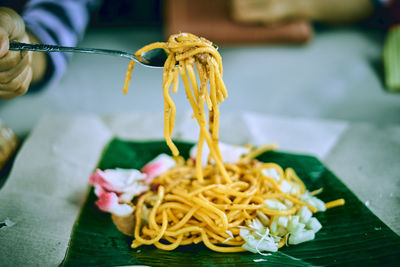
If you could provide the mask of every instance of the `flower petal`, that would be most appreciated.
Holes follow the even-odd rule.
[[[108,169],[103,172],[100,171],[101,173],[102,178],[107,182],[106,184],[111,186],[108,191],[112,191],[120,193],[126,192],[127,188],[131,185],[138,181],[139,181],[143,180],[146,176],[146,175],[135,169]]]
[[[104,172],[99,169],[96,169],[95,173],[92,174],[89,178],[89,184],[91,184],[95,186],[96,187],[100,187],[108,191],[116,191],[113,185],[106,180],[104,178]]]
[[[151,183],[154,178],[165,172],[176,165],[176,163],[174,159],[166,154],[160,154],[155,158],[144,166],[141,171],[145,174],[146,174],[146,178],[143,181],[147,184]]]
[[[124,216],[128,215],[133,212],[133,208],[127,204],[120,204],[118,201],[118,196],[113,192],[103,192],[99,197],[99,198],[95,203],[98,207],[99,209],[103,211],[112,213],[120,216]]]

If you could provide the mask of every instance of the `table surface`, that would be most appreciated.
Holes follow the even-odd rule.
[[[131,113],[110,116],[84,115],[47,115],[41,119],[25,142],[17,156],[9,178],[0,192],[0,222],[9,219],[14,225],[0,228],[0,261],[7,266],[37,266],[58,266],[64,257],[68,247],[71,231],[87,194],[88,187],[87,178],[95,167],[107,142],[114,136],[130,140],[162,140],[163,132],[163,114]],[[398,210],[400,202],[400,185],[398,177],[400,170],[398,160],[400,153],[400,126],[373,127],[369,124],[309,119],[297,119],[248,113],[232,114],[224,114],[221,120],[221,140],[235,144],[249,142],[259,145],[266,142],[277,142],[281,151],[315,155],[339,177],[354,193],[373,212],[396,233],[400,234],[400,214]],[[191,112],[178,114],[175,131],[180,140],[195,141],[198,134],[195,123],[190,117]]]
[[[400,124],[400,93],[390,93],[382,86],[381,49],[384,35],[379,32],[363,30],[356,28],[319,29],[308,45],[282,46],[261,45],[220,47],[224,65],[224,80],[229,91],[229,97],[221,106],[221,113],[249,111],[264,114],[280,115],[294,117],[333,119],[379,123]],[[163,100],[161,94],[161,69],[151,69],[140,66],[135,67],[128,95],[121,94],[127,63],[127,59],[98,55],[74,54],[66,74],[61,81],[38,93],[34,93],[9,101],[0,101],[0,118],[16,132],[22,135],[28,133],[43,115],[49,113],[89,113],[104,114],[126,112],[163,112]],[[97,47],[133,51],[150,42],[163,40],[162,31],[156,28],[136,29],[91,29],[80,45],[86,47]],[[182,91],[174,96],[178,110],[189,109],[186,99]]]

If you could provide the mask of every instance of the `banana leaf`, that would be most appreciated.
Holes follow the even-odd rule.
[[[342,182],[315,157],[278,152],[268,152],[258,157],[261,161],[279,163],[283,168],[292,167],[302,179],[310,191],[323,187],[323,192],[318,196],[325,202],[340,198],[344,198],[346,202],[344,206],[333,208],[315,215],[324,227],[316,235],[314,240],[296,245],[286,246],[267,257],[249,252],[235,253],[220,253],[212,251],[201,244],[178,247],[175,251],[163,251],[151,246],[142,246],[136,249],[130,248],[132,238],[124,235],[117,230],[111,220],[110,214],[99,211],[94,204],[96,197],[91,189],[73,229],[68,250],[62,265],[67,266],[110,266],[133,265],[166,266],[212,266],[216,265],[231,266],[235,265],[244,266],[260,265],[277,266],[349,266],[368,266],[387,265],[392,266],[400,264],[400,237],[389,228],[364,205]],[[139,169],[146,163],[161,153],[171,153],[163,141],[137,142],[113,139],[106,148],[98,165],[99,169],[119,168],[134,168]],[[189,149],[194,144],[182,142],[175,142],[184,157],[188,157]]]

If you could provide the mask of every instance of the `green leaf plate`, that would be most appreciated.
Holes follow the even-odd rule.
[[[318,196],[326,202],[340,198],[347,200],[344,206],[333,208],[316,215],[324,227],[316,235],[315,240],[297,245],[285,247],[278,252],[266,257],[248,252],[240,253],[218,253],[210,250],[201,244],[180,247],[173,251],[163,251],[151,246],[143,246],[136,249],[130,249],[131,238],[120,233],[113,224],[109,214],[99,211],[94,204],[96,197],[91,189],[84,205],[73,229],[69,246],[66,256],[63,262],[63,266],[110,266],[133,265],[166,266],[212,266],[216,265],[229,266],[237,265],[242,266],[261,265],[276,266],[308,266],[313,265],[324,266],[333,265],[342,266],[347,265],[358,266],[395,265],[400,264],[400,237],[390,229],[366,207],[342,182],[315,157],[277,152],[266,152],[258,158],[265,162],[276,162],[285,168],[292,167],[303,180],[310,191],[323,187],[323,192]],[[106,148],[98,165],[100,169],[116,168],[135,168],[139,169],[145,164],[160,153],[171,153],[163,141],[141,142],[126,141],[118,139],[113,139]],[[187,157],[192,143],[176,142],[182,156]]]

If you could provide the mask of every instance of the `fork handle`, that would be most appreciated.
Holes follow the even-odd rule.
[[[137,61],[137,60],[133,55],[123,51],[103,49],[88,48],[74,47],[69,47],[53,45],[45,44],[31,44],[11,41],[9,43],[9,50],[25,50],[45,52],[70,52],[81,53],[98,54],[118,56],[128,58]]]

